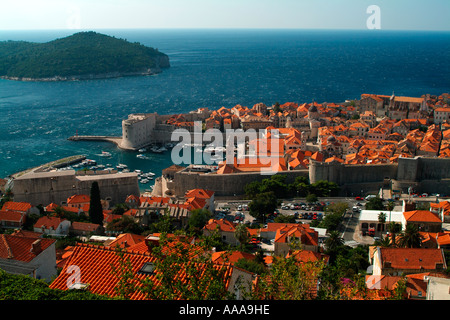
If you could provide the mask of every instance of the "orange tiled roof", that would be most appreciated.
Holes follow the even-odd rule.
[[[380,248],[381,256],[381,263],[387,262],[391,262],[391,267],[395,269],[409,269],[418,270],[422,268],[428,270],[432,270],[436,269],[436,264],[441,263],[446,269],[446,264],[445,259],[442,253],[441,249],[413,248]]]
[[[36,237],[29,237],[10,235],[4,234],[0,234],[0,258],[7,259],[13,259],[18,260],[24,262],[29,262],[33,260],[40,252],[36,254],[31,251],[32,245],[36,240],[40,240],[40,245],[42,251],[46,249],[56,242],[56,240],[50,239],[44,239]]]
[[[306,262],[311,261],[313,262],[322,260],[327,264],[329,260],[329,256],[318,252],[316,252],[309,250],[298,250],[296,251],[291,253],[291,252],[287,254],[286,258],[293,257],[300,262]]]
[[[88,195],[81,194],[79,195],[74,195],[68,198],[67,200],[67,204],[72,204],[89,203],[90,201],[90,196]]]
[[[274,241],[284,243],[288,242],[288,238],[292,237],[299,238],[302,244],[317,246],[318,244],[318,232],[310,228],[309,229],[309,225],[297,224],[293,226],[288,226],[277,229]]]
[[[232,232],[236,231],[235,230],[235,228],[234,224],[227,220],[223,219],[218,220],[216,219],[210,219],[206,225],[205,224],[204,229],[211,231],[217,230],[216,229],[218,226],[219,230],[219,231]]]
[[[71,223],[71,228],[75,230],[81,231],[92,232],[96,231],[100,226],[99,224],[96,224],[84,222],[79,222],[75,221]]]
[[[404,216],[407,222],[442,222],[440,218],[437,215],[430,211],[426,210],[416,210],[412,211],[408,211],[403,213]]]
[[[74,249],[72,253],[58,277],[50,284],[50,288],[64,290],[68,290],[67,284],[74,272],[68,272],[68,267],[74,265],[80,267],[80,282],[89,285],[89,291],[96,294],[107,295],[112,297],[117,296],[116,287],[120,279],[113,271],[112,267],[119,268],[120,257],[115,249],[83,244],[78,244]],[[139,272],[145,263],[156,263],[156,258],[149,253],[141,253],[134,251],[125,250],[123,254],[125,261],[129,262],[134,279],[130,280],[139,288],[140,284],[139,281],[148,278],[156,282],[157,280],[154,274],[147,274]],[[130,295],[130,300],[142,300],[146,299],[145,295],[138,289]],[[175,275],[182,281],[186,281],[186,276],[183,272],[182,274]],[[201,276],[203,266],[199,264],[197,265],[199,277]],[[229,276],[232,269],[228,266],[224,266],[227,270]]]
[[[252,254],[244,252],[238,251],[220,251],[212,254],[211,258],[213,262],[222,264],[223,263],[229,263],[233,264],[237,262],[239,259],[254,260],[255,256]]]
[[[22,222],[24,219],[25,213],[21,212],[12,211],[8,211],[0,210],[0,221],[20,222]]]
[[[10,210],[15,211],[26,212],[32,207],[30,203],[25,202],[21,202],[7,201],[7,203],[6,201],[1,209],[5,211],[9,211]]]
[[[136,245],[136,244],[144,242],[144,241],[146,237],[141,235],[131,234],[133,233],[123,233],[125,234],[120,234],[115,240],[111,241],[108,245],[108,247],[115,248],[117,245],[121,248],[125,248]]]
[[[57,229],[61,222],[67,220],[56,217],[51,217],[45,216],[40,218],[39,218],[35,224],[34,225],[35,228],[41,228],[43,227],[48,228],[52,227],[53,229]]]
[[[188,198],[194,197],[207,199],[211,198],[214,194],[214,191],[210,190],[202,189],[191,189],[186,192],[185,197]]]

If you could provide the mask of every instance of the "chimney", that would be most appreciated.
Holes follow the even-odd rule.
[[[159,242],[160,238],[158,236],[154,236],[150,235],[145,239],[145,243],[150,251],[154,246],[159,246]]]
[[[36,255],[37,255],[42,251],[41,244],[41,239],[38,239],[32,243],[30,252]]]

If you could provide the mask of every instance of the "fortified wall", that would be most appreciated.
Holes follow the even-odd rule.
[[[402,190],[403,193],[407,193],[409,187],[413,187],[415,192],[423,193],[424,192],[431,193],[450,194],[450,159],[438,158],[414,157],[416,158],[399,158],[398,163],[390,164],[356,165],[347,165],[336,162],[326,163],[311,161],[309,169],[285,171],[276,174],[287,176],[287,182],[293,182],[297,176],[309,177],[311,183],[323,180],[337,183],[340,187],[340,196],[351,196],[377,192],[383,187],[390,187],[394,190]],[[187,190],[198,188],[213,190],[217,196],[231,196],[244,194],[244,186],[253,181],[260,181],[271,176],[263,175],[259,172],[221,174],[196,172],[186,168],[175,173],[173,180],[167,182],[165,186],[178,196],[183,196]]]
[[[398,163],[390,164],[356,165],[347,165],[336,162],[330,163],[323,163],[311,161],[309,169],[309,174],[310,182],[313,183],[319,180],[326,180],[337,183],[341,188],[341,194],[345,196],[349,196],[353,194],[372,192],[378,191],[388,181],[392,181],[392,189],[399,190],[407,194],[409,187],[413,187],[416,192],[438,193],[445,194],[450,193],[450,159],[446,158],[438,158],[417,157],[413,158],[399,158]]]
[[[262,181],[263,179],[270,178],[270,175],[263,175],[259,172],[222,174],[195,172],[189,170],[189,167],[174,174],[173,182],[167,184],[169,188],[173,188],[173,192],[178,196],[183,196],[187,190],[198,188],[201,188],[211,190],[215,192],[215,196],[227,196],[242,195],[245,193],[244,188],[246,184],[255,181]],[[286,175],[288,183],[293,182],[295,178],[301,176],[308,177],[308,170],[300,170],[281,172],[276,174],[282,175]]]
[[[94,174],[76,174],[74,169],[56,172],[31,172],[23,175],[13,180],[12,190],[14,194],[14,201],[22,202],[28,202],[35,206],[41,204],[45,206],[51,203],[59,205],[63,204],[69,197],[75,194],[90,194],[90,190],[93,182],[98,181],[101,198],[110,201],[110,205],[114,205],[125,201],[126,197],[132,194],[139,196],[139,190],[137,174],[132,172],[128,173]]]

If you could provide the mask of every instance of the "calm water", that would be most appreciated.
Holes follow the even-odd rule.
[[[170,163],[170,154],[159,155],[153,154],[149,160],[136,159],[136,153],[120,151],[113,145],[107,143],[71,142],[66,139],[77,131],[81,135],[121,135],[121,121],[133,112],[155,112],[166,114],[186,112],[201,107],[216,109],[222,106],[231,107],[237,104],[248,106],[261,102],[270,105],[276,102],[341,102],[348,99],[358,99],[362,93],[389,94],[417,96],[427,93],[438,95],[450,91],[450,33],[347,31],[241,30],[98,30],[103,33],[154,47],[170,56],[171,68],[156,76],[53,83],[0,81],[0,177],[44,163],[75,154],[84,154],[105,164],[126,163],[129,168],[155,172],[158,176]],[[0,31],[0,40],[21,40],[43,42],[70,35],[73,31]],[[114,155],[110,160],[95,156],[102,151],[109,151]]]

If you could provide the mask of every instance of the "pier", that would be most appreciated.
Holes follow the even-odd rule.
[[[123,137],[105,136],[83,135],[76,135],[68,138],[68,140],[73,141],[101,141],[110,142],[115,144],[118,146],[120,146]]]

